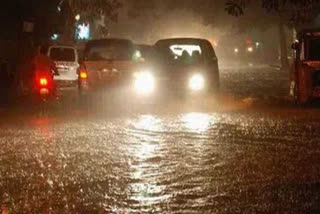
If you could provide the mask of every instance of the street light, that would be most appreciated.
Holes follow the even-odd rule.
[[[75,16],[75,20],[78,21],[79,21],[81,17],[80,14],[78,14]]]

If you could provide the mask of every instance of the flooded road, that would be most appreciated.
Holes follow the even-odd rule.
[[[320,112],[319,108],[299,109],[286,103],[287,75],[276,70],[268,68],[240,69],[226,69],[221,72],[224,98],[205,108],[190,107],[177,103],[169,107],[156,108],[143,112],[91,114],[76,110],[56,115],[43,116],[35,115],[11,117],[0,122],[0,198],[2,213],[320,213]]]

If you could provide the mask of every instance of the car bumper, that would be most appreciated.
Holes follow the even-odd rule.
[[[78,86],[78,80],[55,80],[55,84],[57,88],[73,88]]]

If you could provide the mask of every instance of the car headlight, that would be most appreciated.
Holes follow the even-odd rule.
[[[154,79],[153,75],[149,72],[139,72],[135,74],[135,79],[134,86],[136,91],[141,94],[148,94],[152,92],[153,91],[155,86]]]
[[[196,74],[192,76],[189,81],[189,86],[192,90],[197,91],[202,90],[204,87],[204,81],[205,83],[204,77],[200,74]]]

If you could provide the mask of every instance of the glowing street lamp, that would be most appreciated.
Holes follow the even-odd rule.
[[[78,21],[79,21],[81,17],[80,14],[78,14],[75,16],[75,20]]]

